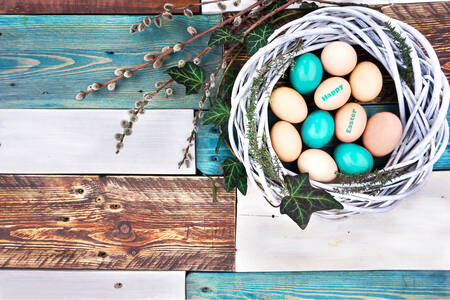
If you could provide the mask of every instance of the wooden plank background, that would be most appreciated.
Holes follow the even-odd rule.
[[[174,20],[166,23],[161,29],[151,25],[145,32],[129,34],[129,26],[143,20],[141,16],[17,16],[0,15],[0,104],[1,108],[132,108],[136,100],[141,100],[143,93],[153,91],[157,81],[165,81],[170,78],[164,71],[175,65],[179,59],[190,60],[207,46],[208,35],[185,47],[185,51],[173,54],[165,63],[165,67],[155,70],[150,67],[136,72],[132,79],[118,82],[117,89],[113,92],[103,89],[90,95],[83,102],[73,99],[78,92],[94,82],[104,82],[114,77],[113,72],[116,68],[134,66],[142,63],[144,54],[160,52],[163,46],[172,46],[179,41],[183,41],[191,37],[185,29],[190,25],[196,27],[199,32],[208,29],[220,20],[220,16],[196,16],[192,19],[177,15]],[[198,108],[199,95],[186,96],[183,85],[171,84],[175,94],[168,99],[161,92],[148,104],[148,108]],[[203,65],[208,74],[219,64],[221,51],[216,47],[203,56]]]
[[[178,270],[233,271],[235,252],[235,193],[228,193],[218,184],[217,203],[212,202],[211,180],[204,177],[68,176],[25,176],[1,175],[0,183],[0,268],[30,268],[140,270]]]
[[[142,300],[185,299],[185,272],[177,271],[142,271],[138,272],[128,271],[76,271],[4,270],[0,270],[0,299],[11,300],[63,300],[95,299],[122,300],[137,299]]]
[[[288,272],[280,273],[192,273],[187,275],[186,286],[186,299],[193,299],[333,299],[450,299],[450,271],[367,271],[365,272],[300,272],[292,273]]]

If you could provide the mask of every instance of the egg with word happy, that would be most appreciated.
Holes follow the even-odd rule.
[[[399,118],[394,114],[390,112],[381,112],[375,114],[369,118],[366,128],[363,135],[363,144],[372,155],[376,157],[384,156],[392,152],[398,144],[400,142],[403,132],[402,124]]]
[[[307,117],[308,111],[306,103],[303,97],[295,90],[291,88],[287,87],[279,87],[272,92],[270,99],[270,106],[273,112],[276,116],[282,120],[287,121],[291,123],[298,123],[302,122]]]
[[[331,77],[322,82],[317,88],[314,94],[314,101],[317,106],[318,107],[323,110],[333,110],[337,109],[345,104],[349,100],[351,93],[351,89],[350,85],[347,80],[341,77]]]
[[[363,133],[366,126],[367,120],[367,115],[365,109],[360,105],[356,103],[347,103],[338,110],[335,116],[335,129],[336,137],[341,141],[347,143],[352,142],[358,139]]]
[[[345,42],[341,41],[336,41],[328,44],[322,51],[321,56],[321,60],[324,70],[330,74],[336,76],[344,76],[348,74],[355,68],[357,61],[357,55],[355,49],[349,44]]]
[[[297,130],[293,125],[288,122],[284,121],[277,121],[273,126],[270,134],[272,146],[280,160],[284,162],[292,162],[296,160],[299,156],[301,152],[302,148],[302,142],[299,134]]]
[[[301,55],[294,60],[294,65],[295,66],[291,67],[289,78],[292,85],[300,94],[305,95],[312,93],[317,87],[320,83],[322,79],[323,72],[323,68],[320,59],[315,55],[311,53],[306,53]]]
[[[334,151],[334,158],[340,171],[346,174],[359,174],[363,173],[368,172],[373,168],[374,161],[372,156],[368,150],[361,146],[356,144],[350,143],[344,143],[337,146]]]
[[[350,76],[349,80],[351,87],[352,94],[354,98],[360,101],[365,102],[374,100],[380,93],[382,89],[383,84],[383,80],[381,72],[379,68],[373,63],[368,61],[365,61],[358,64],[352,72]]]
[[[330,141],[333,136],[334,132],[334,122],[333,118],[329,112],[318,110],[311,113],[305,120],[302,126],[301,132],[301,136],[304,143],[308,146],[312,148],[320,148],[326,145]]]
[[[297,161],[298,168],[301,173],[308,173],[310,179],[321,182],[330,182],[336,178],[336,173],[338,169],[336,164],[333,158],[326,152],[322,150],[318,149],[308,149],[301,154]]]

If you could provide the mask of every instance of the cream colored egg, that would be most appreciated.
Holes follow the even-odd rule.
[[[274,90],[271,95],[270,102],[270,106],[275,115],[282,120],[287,121],[291,123],[299,123],[305,120],[308,113],[307,105],[302,95],[295,90],[291,88],[287,87],[281,87]]]
[[[383,80],[381,72],[379,68],[373,63],[368,61],[365,61],[358,64],[355,68],[351,74],[349,79],[351,87],[353,97],[358,100],[363,102],[372,101],[378,96],[382,89],[383,84]]]
[[[322,51],[321,56],[321,60],[323,67],[325,71],[332,75],[337,76],[344,76],[348,74],[355,68],[357,61],[357,56],[356,52],[353,47],[349,44],[345,42],[341,41],[336,41],[328,44]]]
[[[367,115],[365,109],[360,105],[356,103],[347,103],[338,110],[335,116],[335,132],[336,136],[339,140],[343,142],[348,143],[352,142],[358,139],[363,133],[366,126],[367,120]]]
[[[396,115],[390,112],[380,112],[370,117],[363,135],[363,145],[373,156],[378,157],[384,156],[392,152],[399,143],[403,133],[402,123]]]
[[[309,178],[316,181],[323,182],[330,182],[336,178],[336,173],[338,169],[337,165],[333,158],[326,152],[322,150],[318,149],[308,149],[302,153],[298,159],[297,163],[300,173],[309,173]]]
[[[322,82],[317,88],[314,95],[314,99],[315,103],[320,109],[325,110],[333,110],[337,109],[345,104],[349,100],[351,93],[351,88],[349,82],[345,79],[341,77],[331,77]]]
[[[299,156],[301,152],[302,148],[302,142],[299,134],[297,130],[293,125],[288,122],[284,121],[279,121],[274,124],[271,130],[271,140],[273,148],[281,161],[288,162],[292,162],[296,160]]]

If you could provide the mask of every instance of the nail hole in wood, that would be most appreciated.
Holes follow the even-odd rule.
[[[10,86],[13,87],[17,84],[14,83],[10,83]]]
[[[79,188],[75,189],[75,192],[78,194],[83,194],[84,193],[84,189],[82,188]]]
[[[98,253],[98,257],[104,258],[107,257],[107,253],[103,251],[99,251]]]
[[[60,220],[64,222],[67,222],[71,219],[68,217],[61,217]]]
[[[200,290],[205,293],[206,293],[210,291],[211,290],[207,287],[204,287]]]
[[[114,288],[119,289],[123,287],[123,284],[119,282],[118,282],[114,284]]]
[[[0,31],[0,36],[2,36],[2,33]]]
[[[106,54],[108,54],[112,55],[116,52],[112,51],[106,51]]]
[[[120,205],[118,204],[111,204],[110,207],[110,209],[116,210],[120,208]]]
[[[275,215],[272,215],[272,218],[275,218]]]
[[[214,161],[218,161],[219,160],[217,156],[212,156],[211,160]]]
[[[137,92],[142,93],[143,93],[143,90],[142,89]]]
[[[134,256],[137,255],[138,251],[135,249],[131,249],[130,254]]]
[[[103,201],[103,197],[101,196],[97,196],[95,200],[97,203],[101,203]]]

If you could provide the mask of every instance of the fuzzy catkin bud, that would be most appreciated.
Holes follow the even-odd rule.
[[[220,2],[217,3],[218,8],[222,11],[225,11],[227,7],[226,6],[224,3]]]
[[[163,63],[163,60],[159,58],[158,59],[157,58],[153,64],[153,68],[155,69],[159,69],[158,68],[162,67]]]
[[[183,13],[186,17],[191,18],[193,17],[193,13],[190,9],[186,8],[183,10]]]
[[[216,74],[212,73],[210,75],[210,81],[214,81],[215,79],[215,75]]]
[[[221,66],[222,69],[226,69],[227,67],[227,62],[223,62]]]
[[[126,128],[124,131],[124,135],[126,136],[130,136],[132,133],[132,129],[130,128]]]
[[[159,81],[155,83],[155,88],[158,88],[163,87],[161,86],[165,83],[161,81]]]
[[[173,89],[169,87],[165,89],[165,96],[167,97],[172,95],[173,93]]]
[[[187,32],[192,36],[193,36],[197,35],[197,31],[195,27],[191,26],[188,26],[187,28]]]
[[[125,71],[123,75],[124,75],[125,78],[131,78],[133,75],[133,71],[129,70],[128,70],[126,71]]]
[[[162,21],[160,17],[155,17],[153,20],[156,27],[160,28],[162,25]]]
[[[178,68],[183,68],[185,65],[185,61],[183,60],[179,60],[178,63]]]
[[[143,96],[145,100],[146,102],[147,100],[147,104],[152,98],[152,97],[151,93],[147,93]]]
[[[91,85],[91,89],[95,91],[99,90],[101,88],[101,84],[97,82],[96,82]]]
[[[169,3],[165,3],[163,7],[165,11],[169,12],[173,11],[175,7],[174,6],[173,4]]]
[[[145,24],[145,26],[150,26],[151,24],[151,18],[147,16],[147,18],[146,16],[143,20],[143,24]]]
[[[233,21],[233,26],[237,27],[241,25],[242,21],[242,20],[241,16],[236,17]]]
[[[135,115],[134,115],[130,117],[130,121],[133,122],[137,122],[138,121],[138,117]]]
[[[241,0],[234,0],[233,2],[233,6],[237,7],[241,4]]]
[[[114,75],[119,76],[123,75],[124,71],[123,69],[119,68],[114,71]]]
[[[124,145],[123,142],[120,142],[116,144],[117,153],[118,151],[122,149]]]
[[[139,24],[134,24],[132,25],[131,25],[130,29],[130,33],[132,33],[132,34],[136,32],[138,28]]]
[[[145,30],[145,24],[144,23],[140,23],[138,26],[138,31],[141,32]]]
[[[125,128],[129,128],[130,126],[130,122],[129,122],[126,120],[122,120],[121,123],[121,127]]]
[[[172,14],[168,12],[164,12],[163,14],[162,12],[162,17],[165,19],[170,21],[173,20],[173,16]]]
[[[210,97],[210,90],[209,89],[205,89],[205,95],[206,97]]]
[[[147,61],[151,61],[153,62],[156,57],[155,55],[149,53],[145,55],[144,56],[144,60]]]
[[[116,82],[115,82],[108,84],[107,87],[108,90],[111,91],[115,90],[116,86]]]
[[[173,46],[173,50],[174,52],[178,52],[182,50],[183,48],[183,44],[179,42],[177,43]]]
[[[121,141],[123,138],[123,134],[120,133],[116,133],[114,137],[117,141]]]
[[[165,46],[161,49],[161,53],[163,53],[167,51],[172,47],[169,46]]]
[[[201,59],[199,57],[195,57],[197,58],[194,58],[193,63],[197,65],[199,65],[201,63]]]
[[[84,99],[86,95],[87,94],[83,91],[80,91],[75,97],[75,99],[80,101]]]

